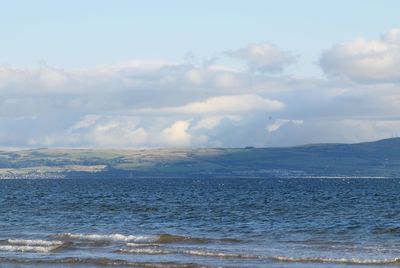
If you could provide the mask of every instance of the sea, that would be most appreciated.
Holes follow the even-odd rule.
[[[400,179],[344,178],[207,178],[140,178],[102,177],[97,178],[77,179],[24,179],[0,180],[0,267],[140,267],[175,268],[208,267],[392,267],[400,266]]]

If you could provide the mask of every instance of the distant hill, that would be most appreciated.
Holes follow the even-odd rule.
[[[133,177],[146,177],[163,176],[168,177],[191,176],[201,176],[258,177],[264,176],[275,177],[316,177],[321,176],[338,177],[400,177],[400,138],[392,138],[378,141],[354,144],[321,144],[307,145],[283,148],[255,148],[251,147],[241,148],[177,149],[125,150],[56,149],[40,149],[9,152],[0,150],[0,178],[21,178],[83,176],[103,174],[108,175],[117,175]]]

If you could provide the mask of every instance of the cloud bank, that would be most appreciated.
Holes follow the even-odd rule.
[[[235,50],[228,51],[225,53],[226,55],[240,60],[244,60],[252,71],[258,71],[262,73],[272,73],[281,72],[283,68],[296,62],[296,57],[289,52],[283,51],[279,49],[275,46],[269,43],[263,43],[255,44],[255,43],[247,46],[247,47]]]
[[[363,38],[359,38],[351,41],[336,45],[322,54],[320,61],[321,66],[326,74],[331,77],[341,78],[345,78],[359,82],[368,83],[375,83],[396,82],[400,82],[400,29],[392,29],[385,34],[378,40],[367,40]]]
[[[251,44],[244,47],[219,53],[215,60],[200,64],[159,60],[135,60],[114,64],[75,69],[62,69],[42,63],[33,68],[0,67],[0,148],[61,147],[122,148],[283,146],[319,142],[354,142],[392,137],[400,134],[400,33],[400,29],[392,29],[376,40],[356,39],[337,44],[321,53],[319,63],[326,76],[302,78],[285,72],[286,67],[295,64],[298,57],[292,52],[284,51],[269,43]],[[225,64],[223,57],[243,63],[246,68]]]

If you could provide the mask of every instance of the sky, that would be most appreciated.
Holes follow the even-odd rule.
[[[0,1],[0,149],[49,147],[94,148],[235,147],[254,146],[258,147],[287,146],[312,143],[338,142],[353,143],[395,137],[400,134],[400,2],[387,0],[317,1],[260,0],[244,1],[172,1],[132,1],[70,0]]]

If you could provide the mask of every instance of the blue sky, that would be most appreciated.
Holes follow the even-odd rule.
[[[0,148],[49,146],[60,147],[143,147],[274,146],[319,142],[354,142],[395,136],[400,131],[399,88],[400,74],[397,67],[400,62],[399,1],[203,1],[103,1],[97,0],[75,1],[0,1],[0,123],[5,127],[0,132]]]
[[[1,1],[0,18],[0,29],[2,42],[0,42],[1,60],[3,64],[29,66],[43,60],[52,65],[63,67],[71,67],[110,63],[133,58],[182,60],[188,51],[200,57],[210,57],[219,52],[244,46],[249,43],[270,42],[282,49],[289,50],[301,55],[300,64],[296,68],[297,73],[318,74],[319,70],[314,64],[318,59],[320,52],[336,43],[360,36],[368,38],[376,38],[378,34],[398,25],[400,4],[396,1],[353,0],[349,1],[264,1],[138,1],[105,1],[97,0],[75,1],[22,1]]]

